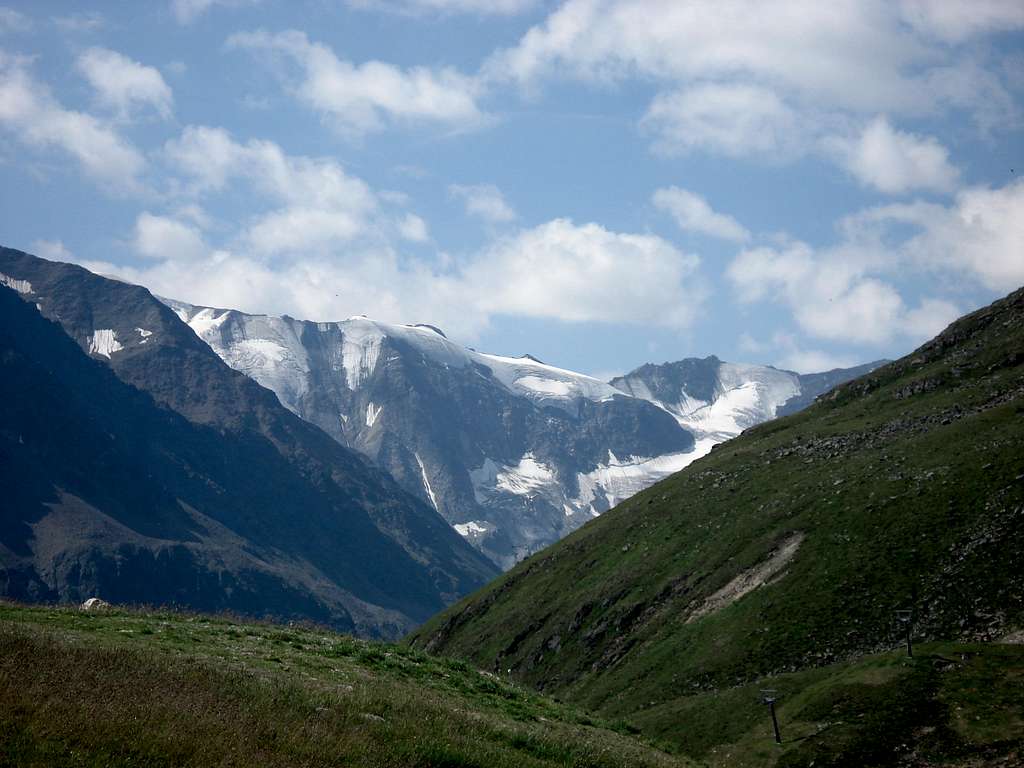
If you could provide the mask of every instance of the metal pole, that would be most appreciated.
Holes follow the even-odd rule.
[[[774,701],[770,701],[769,704],[770,711],[773,725],[775,741],[778,744],[782,744],[782,741],[779,726],[777,720]]]
[[[913,658],[912,643],[912,622],[908,621],[906,624],[907,631],[906,636],[908,657]]]

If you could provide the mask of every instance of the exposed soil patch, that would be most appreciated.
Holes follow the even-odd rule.
[[[768,582],[782,570],[795,554],[804,538],[804,533],[796,532],[782,542],[770,555],[768,559],[741,573],[706,599],[687,619],[688,624],[723,608]]]

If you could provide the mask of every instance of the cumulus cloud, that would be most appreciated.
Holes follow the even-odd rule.
[[[714,211],[702,197],[691,191],[674,186],[656,190],[652,197],[653,204],[658,208],[670,214],[681,230],[737,242],[744,242],[750,239],[750,233],[735,218]]]
[[[172,260],[192,262],[207,255],[209,251],[199,231],[195,228],[175,219],[144,212],[136,218],[133,245],[135,251],[146,258],[160,260]]]
[[[734,286],[741,301],[747,303],[768,299],[783,303],[790,310],[797,325],[805,332],[817,338],[834,341],[873,345],[884,344],[900,337],[920,341],[933,335],[958,314],[955,306],[935,300],[927,300],[915,309],[908,308],[898,290],[890,283],[873,274],[870,267],[878,267],[868,258],[859,263],[852,260],[850,250],[838,248],[818,253],[805,243],[795,242],[782,248],[762,247],[742,251],[729,266],[726,275]],[[944,307],[953,313],[947,318],[938,311]]]
[[[690,325],[699,312],[705,293],[696,257],[683,253],[659,237],[615,232],[593,223],[580,225],[560,219],[501,238],[480,251],[459,260],[403,255],[387,242],[359,240],[339,250],[286,251],[271,260],[230,243],[210,243],[198,227],[181,216],[145,213],[137,218],[131,243],[145,262],[133,267],[83,261],[89,268],[146,285],[159,294],[207,305],[235,307],[251,311],[286,313],[311,319],[337,319],[360,312],[390,322],[424,321],[439,324],[458,339],[473,340],[498,315],[576,322],[619,323],[680,329]]]
[[[523,36],[517,45],[494,55],[488,66],[491,76],[526,82],[563,73],[589,79],[617,79],[637,74],[662,80],[690,82],[725,78],[762,82],[844,108],[880,110],[921,107],[928,95],[914,92],[911,68],[924,63],[931,53],[907,32],[899,17],[882,2],[844,1],[824,4],[810,1],[779,5],[750,0],[726,3],[680,3],[673,0],[570,0]]]
[[[845,223],[846,237],[860,245],[867,243],[877,244],[923,271],[952,271],[991,290],[1007,292],[1024,284],[1024,180],[999,188],[977,187],[961,190],[949,206],[919,202],[875,207],[849,218]],[[908,238],[905,233],[909,226],[914,234]]]
[[[261,31],[234,35],[228,41],[229,47],[276,55],[299,68],[299,77],[289,85],[297,99],[325,116],[341,131],[357,135],[382,129],[391,122],[440,124],[458,129],[470,128],[483,123],[484,115],[476,103],[480,87],[476,80],[450,68],[413,67],[405,70],[385,62],[373,61],[358,64],[338,58],[328,46],[310,41],[304,33],[292,30],[273,35]]]
[[[448,186],[448,192],[451,197],[462,200],[467,214],[484,220],[491,223],[501,223],[513,221],[517,218],[516,212],[506,201],[501,191],[494,185],[463,185],[453,184]]]
[[[699,312],[705,293],[697,256],[682,252],[661,237],[612,231],[595,223],[578,225],[564,218],[508,233],[477,252],[454,258],[442,254],[415,256],[395,250],[397,238],[417,243],[429,241],[428,224],[416,215],[382,203],[384,197],[330,159],[290,156],[272,141],[239,141],[221,128],[190,126],[163,147],[162,159],[179,181],[178,194],[190,202],[171,215],[143,213],[136,222],[133,244],[138,254],[156,263],[120,273],[168,295],[195,302],[281,312],[312,318],[344,317],[360,311],[396,323],[423,320],[444,325],[461,337],[472,339],[497,315],[550,319],[565,322],[607,322],[680,329],[688,327]],[[202,230],[206,217],[193,201],[228,194],[239,183],[262,196],[269,206],[214,243]],[[515,215],[495,187],[453,188],[475,215],[506,222]],[[239,285],[251,292],[242,296]]]
[[[100,103],[116,111],[122,119],[128,117],[136,107],[149,106],[164,118],[170,117],[173,106],[173,93],[157,69],[136,62],[115,51],[98,47],[91,47],[79,56],[76,63],[79,70],[95,90]]]
[[[804,150],[808,144],[809,126],[803,124],[799,115],[787,105],[770,89],[754,85],[712,83],[663,93],[656,96],[641,121],[641,127],[655,136],[655,150],[665,154],[678,154],[703,150],[735,157],[757,155],[775,158],[791,156]]]
[[[1024,283],[1024,180],[998,188],[976,187],[960,191],[948,206],[920,201],[872,207],[847,218],[841,225],[842,240],[819,250],[798,241],[743,250],[730,265],[726,273],[741,303],[772,301],[786,305],[800,329],[817,338],[864,344],[881,344],[900,337],[918,341],[934,336],[962,312],[954,301],[925,295],[915,306],[909,306],[890,279],[894,275],[955,279],[958,287],[977,287],[1001,293],[1014,290]]]
[[[56,149],[74,158],[86,174],[111,190],[122,192],[137,191],[141,186],[138,178],[147,164],[140,152],[114,129],[92,115],[64,108],[51,94],[45,86],[31,77],[24,59],[9,56],[0,51],[0,124],[26,145],[40,149]]]
[[[916,189],[925,189],[943,192],[952,190],[958,180],[958,170],[949,163],[947,150],[936,139],[894,130],[885,117],[878,117],[867,125],[855,140],[833,139],[830,144],[838,154],[840,162],[862,183],[887,193],[897,194]]]
[[[164,157],[178,173],[185,177],[193,193],[200,194],[222,191],[232,180],[243,179],[279,206],[256,217],[248,226],[243,236],[248,248],[257,253],[267,254],[313,248],[328,248],[366,233],[372,227],[372,216],[378,208],[377,197],[364,181],[348,174],[337,161],[288,155],[274,142],[255,140],[238,143],[224,129],[190,125],[180,137],[166,143]]]
[[[1011,0],[953,0],[892,3],[881,0],[842,0],[826,3],[803,0],[781,4],[749,0],[682,3],[675,0],[568,0],[523,35],[516,45],[492,54],[482,71],[491,82],[514,82],[531,91],[548,81],[569,78],[605,84],[634,78],[653,83],[658,90],[642,120],[659,151],[675,153],[704,150],[735,156],[769,155],[791,160],[827,134],[847,135],[844,124],[859,125],[878,113],[898,118],[936,115],[952,109],[967,110],[984,129],[992,130],[1016,123],[1020,111],[998,74],[977,63],[984,58],[960,55],[951,45],[982,34],[1020,28],[1021,5]]]
[[[703,291],[697,273],[699,258],[682,252],[657,236],[616,233],[594,223],[578,226],[565,219],[558,219],[500,240],[467,268],[464,279],[468,294],[488,313],[583,322],[591,321],[639,324],[683,329],[692,322],[701,305]]]

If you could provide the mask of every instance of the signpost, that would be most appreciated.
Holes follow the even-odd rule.
[[[894,612],[896,620],[905,627],[906,636],[907,652],[908,657],[913,657],[912,644],[912,624],[913,614],[911,610],[907,609],[899,609]]]
[[[770,712],[773,726],[775,742],[780,745],[782,742],[780,731],[775,710],[775,703],[778,697],[776,689],[761,689],[761,695],[762,703],[767,704]]]

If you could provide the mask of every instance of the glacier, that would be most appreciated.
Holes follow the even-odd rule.
[[[404,488],[437,511],[454,529],[505,569],[634,494],[706,455],[718,443],[779,414],[788,405],[813,395],[803,376],[767,366],[730,363],[713,358],[644,366],[609,383],[531,358],[482,353],[454,342],[436,327],[424,324],[391,324],[356,315],[342,321],[316,322],[204,307],[163,299],[225,362],[274,392],[285,407],[317,425],[341,443],[362,452],[392,474]]]

